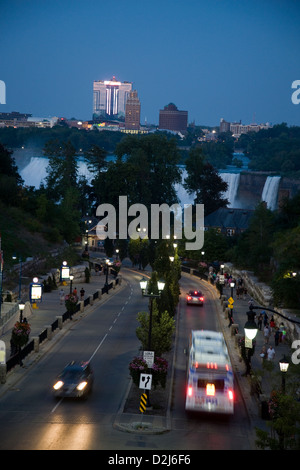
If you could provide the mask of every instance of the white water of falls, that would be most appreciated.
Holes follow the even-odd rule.
[[[194,204],[194,200],[196,196],[195,194],[189,194],[185,189],[183,186],[184,180],[187,176],[187,173],[185,169],[182,169],[182,176],[181,183],[175,184],[175,190],[179,200],[179,204],[183,205],[186,204]]]
[[[268,176],[266,179],[263,190],[262,195],[262,201],[265,201],[267,204],[267,208],[271,210],[275,210],[277,205],[277,198],[279,185],[281,177],[279,176]]]
[[[35,188],[39,188],[41,184],[48,174],[46,170],[49,163],[49,159],[42,157],[32,157],[28,165],[20,171],[20,175],[24,181],[26,186],[34,186]],[[79,160],[78,163],[78,171],[79,175],[85,176],[89,180],[92,176],[87,167],[86,163]]]
[[[223,193],[223,197],[229,201],[229,207],[234,207],[235,202],[239,186],[240,178],[240,173],[220,173],[220,176],[228,185],[227,191]]]

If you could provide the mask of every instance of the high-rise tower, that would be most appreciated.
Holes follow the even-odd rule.
[[[126,103],[125,110],[125,129],[128,130],[139,130],[140,126],[140,101],[136,90],[134,90],[129,93],[129,96]]]
[[[93,86],[93,92],[94,96],[93,103],[93,120],[108,119],[125,119],[125,107],[128,96],[133,87],[131,82],[118,82],[114,76],[111,80],[99,81],[94,81]]]

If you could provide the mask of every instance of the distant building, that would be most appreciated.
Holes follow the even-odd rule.
[[[222,133],[230,131],[230,122],[225,121],[222,117],[221,119],[219,128],[219,132]]]
[[[51,128],[57,123],[58,117],[51,117],[47,118],[41,117],[32,117],[32,114],[24,114],[17,112],[13,112],[9,113],[0,113],[0,128],[8,127],[21,128],[28,128],[35,127],[44,128],[48,127]]]
[[[5,120],[13,121],[11,120],[23,121],[27,121],[28,118],[32,116],[32,114],[25,114],[14,111],[9,113],[4,113],[0,112],[0,119],[1,121]]]
[[[259,125],[254,123],[246,125],[242,124],[240,120],[240,122],[228,122],[226,121],[222,118],[220,121],[219,132],[221,133],[230,131],[235,138],[239,138],[241,134],[246,134],[250,132],[257,132],[263,129],[267,129],[272,128],[272,127],[273,126],[268,123],[263,124],[259,124]]]
[[[165,109],[159,111],[159,129],[163,130],[167,130],[183,132],[187,131],[188,117],[188,111],[182,111],[178,110],[175,104],[171,103],[163,108]]]
[[[118,82],[114,76],[111,80],[106,80],[94,81],[93,86],[93,119],[97,121],[105,119],[116,119],[114,120],[125,119],[125,107],[129,94],[132,90],[132,82]]]
[[[129,96],[126,102],[125,109],[125,129],[127,130],[138,131],[140,128],[140,111],[141,107],[139,98],[136,90],[134,90],[129,93]]]

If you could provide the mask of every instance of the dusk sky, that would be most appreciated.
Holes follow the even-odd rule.
[[[269,122],[273,124],[286,122],[290,125],[300,125],[300,106],[292,103],[292,82],[300,79],[300,0],[150,0],[106,0],[0,0],[0,79],[6,84],[6,104],[0,104],[0,112],[17,111],[39,117],[55,116],[85,120],[92,120],[93,80],[108,80],[115,76],[117,80],[133,82],[141,102],[141,124],[148,123],[158,124],[159,111],[172,101],[179,110],[187,110],[189,124],[218,126],[221,118],[230,121],[241,121],[245,124]]]

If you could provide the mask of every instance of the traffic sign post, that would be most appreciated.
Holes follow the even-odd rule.
[[[140,380],[139,387],[141,389],[147,390],[151,390],[152,380],[152,374],[142,374],[141,372],[140,376]]]
[[[154,351],[144,351],[143,354],[143,358],[149,368],[153,368],[152,367],[154,363]]]
[[[145,393],[144,392],[141,396],[140,405],[139,409],[141,413],[144,413],[146,411],[147,399],[147,394]]]

